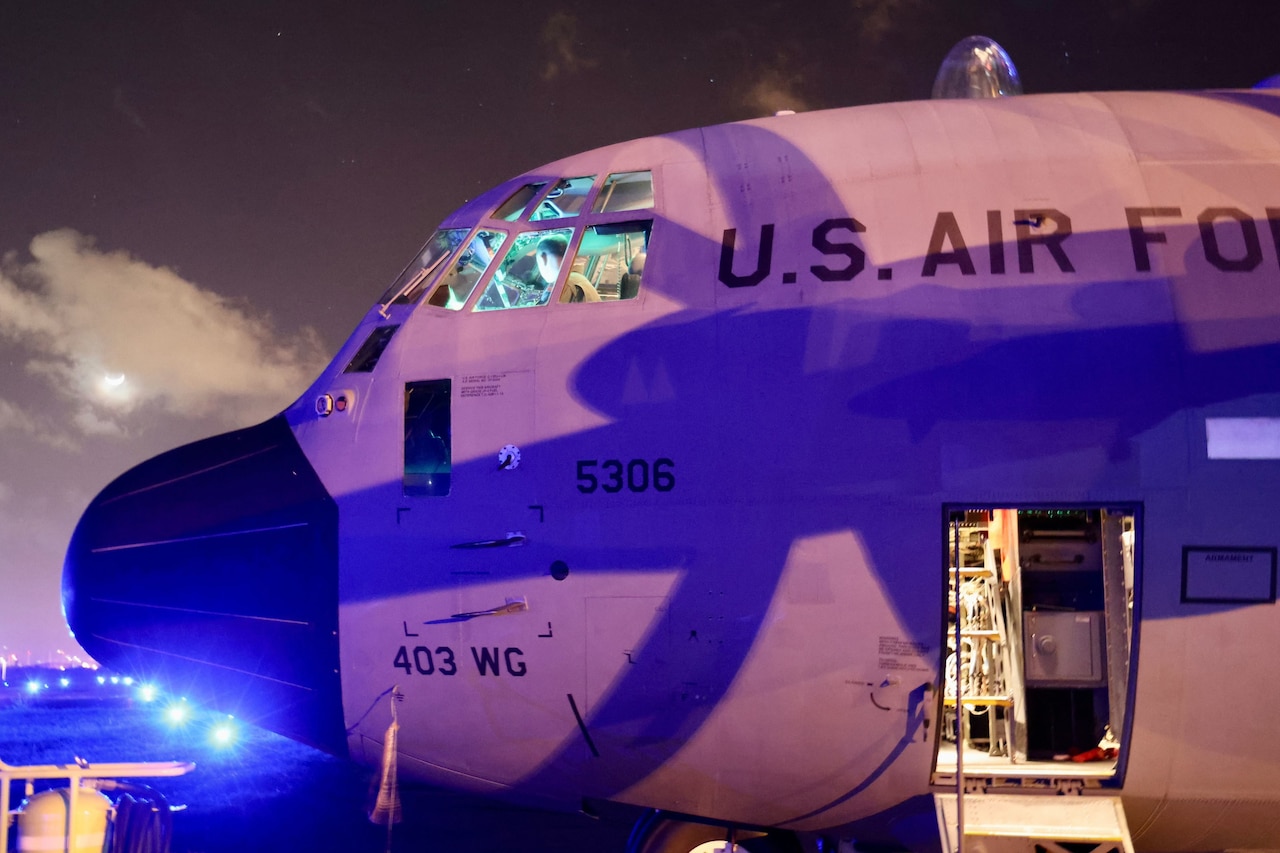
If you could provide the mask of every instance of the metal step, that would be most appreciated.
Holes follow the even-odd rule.
[[[1122,805],[1118,796],[1062,796],[1050,794],[973,794],[964,794],[964,822],[963,853],[1117,853],[1134,853]],[[934,793],[936,810],[943,853],[962,853],[957,832],[957,802],[955,794]]]

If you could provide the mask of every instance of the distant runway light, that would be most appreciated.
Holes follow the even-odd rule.
[[[180,725],[184,723],[188,716],[188,707],[184,704],[180,702],[172,704],[166,709],[165,714],[166,719],[173,725]]]
[[[139,696],[144,703],[153,702],[157,694],[157,689],[154,685],[144,684],[139,687]]]
[[[122,679],[123,684],[127,686],[133,686],[134,680],[131,676],[127,676]]]
[[[97,676],[96,680],[99,685],[104,685],[106,682],[106,678],[103,676]]]
[[[70,682],[69,678],[63,677],[59,679],[59,683],[61,687],[65,688],[69,686]]]
[[[235,728],[232,722],[226,721],[215,726],[212,732],[212,739],[215,745],[225,747],[234,743],[236,734]]]

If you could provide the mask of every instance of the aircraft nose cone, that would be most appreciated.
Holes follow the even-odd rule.
[[[78,641],[97,661],[114,670],[153,680],[162,687],[333,753],[345,750],[338,669],[337,509],[299,447],[282,415],[261,425],[209,438],[162,454],[121,475],[95,498],[80,520],[70,544],[63,573],[63,602],[67,620]]]

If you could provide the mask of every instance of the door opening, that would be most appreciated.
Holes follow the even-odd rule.
[[[949,506],[944,513],[945,541],[944,683],[934,783],[947,783],[954,778],[959,758],[965,777],[1114,779],[1126,741],[1132,665],[1135,545],[1140,513],[1136,507],[995,507]]]

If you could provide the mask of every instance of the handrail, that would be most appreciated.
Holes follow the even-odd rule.
[[[962,687],[962,616],[959,597],[959,586],[958,581],[956,586],[955,655],[956,750],[956,794],[957,800],[956,853],[965,853],[964,830],[964,754],[966,712]],[[960,566],[960,523],[953,519],[952,528],[953,546],[952,565]]]
[[[172,777],[186,774],[195,768],[194,762],[120,762],[92,764],[77,757],[71,765],[10,765],[0,760],[0,847],[0,853],[9,853],[8,836],[11,799],[10,788],[12,781],[26,782],[26,796],[33,793],[33,782],[38,779],[67,779],[69,783],[67,834],[66,842],[70,842],[69,836],[76,812],[76,799],[83,780],[90,779],[125,777],[137,778]]]

